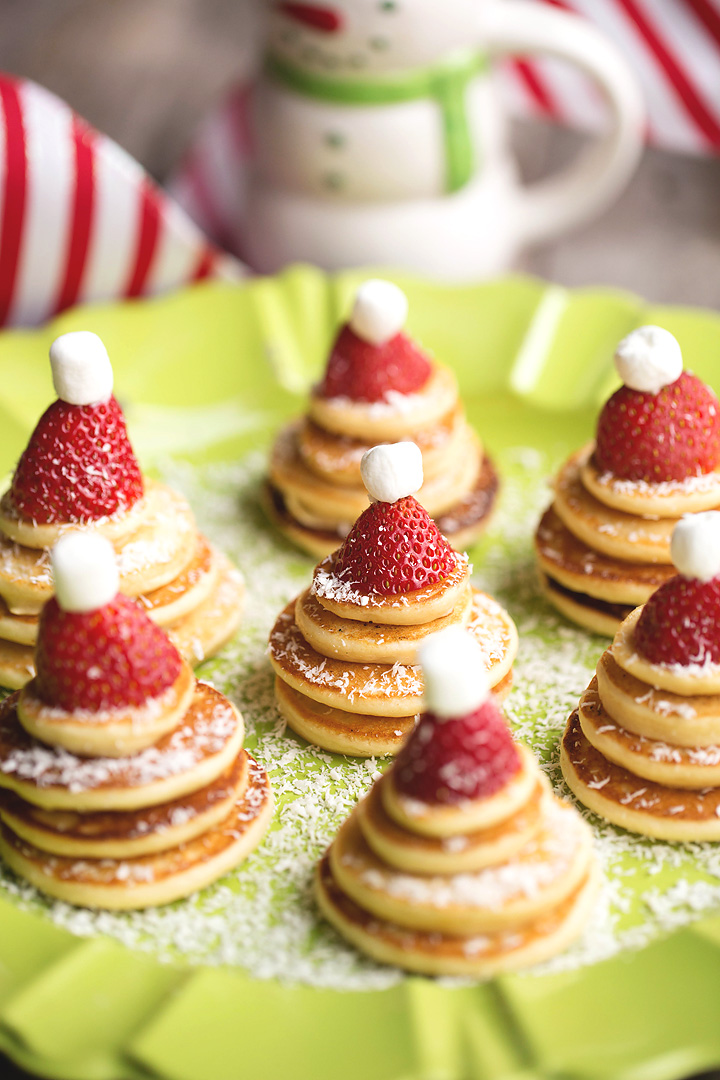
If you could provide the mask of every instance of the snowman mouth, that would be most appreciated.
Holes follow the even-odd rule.
[[[341,30],[342,21],[339,13],[329,6],[291,2],[280,2],[278,6],[280,13],[313,29],[331,33]]]

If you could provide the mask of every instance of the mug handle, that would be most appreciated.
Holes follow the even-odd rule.
[[[514,213],[519,243],[535,243],[546,240],[580,223],[606,208],[625,185],[634,171],[643,149],[646,114],[641,90],[629,64],[610,40],[579,16],[540,5],[532,0],[490,0],[481,16],[481,32],[484,45],[493,57],[538,52],[571,61],[596,81],[609,105],[613,122],[609,133],[593,142],[574,162],[560,173],[526,187],[518,188]]]

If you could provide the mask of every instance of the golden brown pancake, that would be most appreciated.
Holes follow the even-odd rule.
[[[132,910],[163,904],[187,896],[214,881],[239,864],[259,842],[267,828],[272,812],[272,798],[267,774],[252,759],[250,783],[225,820],[198,837],[170,850],[124,859],[78,859],[47,854],[18,837],[6,824],[0,825],[0,854],[9,867],[47,894],[73,904],[110,910]]]
[[[398,869],[417,874],[454,874],[473,871],[508,861],[527,845],[540,829],[542,820],[540,808],[546,789],[539,775],[526,803],[508,819],[485,828],[444,837],[428,836],[410,832],[395,822],[385,808],[382,791],[392,777],[386,776],[376,782],[357,808],[359,825],[366,841],[372,850],[381,860]]]
[[[212,589],[200,604],[179,620],[166,628],[168,635],[180,652],[194,666],[217,653],[233,637],[242,619],[245,587],[242,575],[224,554],[215,551],[214,556],[217,566],[217,577]]]
[[[592,858],[592,845],[588,829],[572,807],[551,797],[540,831],[510,862],[469,873],[420,877],[402,872],[388,866],[375,855],[365,841],[355,811],[342,826],[329,851],[332,874],[340,889],[360,906],[380,919],[422,931],[466,935],[508,929],[546,914],[577,890],[587,876]]]
[[[80,709],[69,711],[56,706],[49,706],[38,696],[36,680],[32,680],[22,689],[18,699],[17,714],[24,729],[37,740],[82,756],[98,756],[121,757],[136,753],[154,744],[165,734],[171,731],[181,722],[192,702],[197,687],[194,673],[187,663],[183,662],[178,678],[158,697],[150,699],[142,706],[92,712]]]
[[[622,605],[609,603],[568,589],[539,570],[539,581],[542,592],[554,607],[569,620],[596,634],[612,637],[619,627],[622,621],[633,609]]]
[[[658,664],[650,662],[638,652],[635,641],[635,629],[643,609],[638,607],[623,622],[614,639],[613,646],[613,656],[619,666],[647,684],[674,694],[692,697],[720,694],[720,664],[711,663],[695,664]]]
[[[582,732],[593,747],[609,760],[641,777],[669,787],[689,789],[702,789],[720,785],[720,745],[709,745],[702,747],[686,747],[646,737],[629,731],[613,718],[601,700],[598,691],[597,679],[595,677],[581,697],[578,710]]]
[[[623,728],[647,738],[669,742],[679,746],[694,748],[720,744],[720,695],[695,695],[692,699],[663,690],[658,690],[625,671],[615,661],[611,648],[601,655],[596,674],[598,691],[607,710],[614,717],[622,717]]]
[[[125,758],[81,758],[62,749],[50,747],[32,738],[22,727],[17,716],[18,693],[13,694],[0,704],[0,787],[8,788],[27,801],[46,809],[64,809],[82,811],[111,810],[129,810],[171,801],[209,784],[228,768],[241,749],[244,730],[241,716],[229,701],[206,683],[197,683],[195,694],[187,714],[175,730],[162,737],[155,746]]]
[[[578,714],[576,709],[569,718],[561,749],[561,767],[568,786],[582,803],[595,813],[616,825],[640,834],[671,841],[703,841],[720,840],[720,787],[699,791],[674,788],[645,779],[610,761],[594,748],[582,731]]]
[[[226,819],[237,801],[244,795],[250,780],[250,756],[242,750],[230,767],[209,785],[171,802],[135,810],[80,813],[66,810],[45,810],[26,802],[5,788],[0,790],[0,819],[21,839],[43,851],[72,858],[124,859],[166,850],[188,842]]]
[[[361,908],[342,891],[333,877],[327,854],[318,866],[315,894],[321,912],[342,936],[377,961],[427,975],[459,975],[486,978],[527,967],[561,952],[580,934],[589,919],[598,892],[599,874],[593,869],[561,903],[538,919],[507,931],[485,932],[479,935],[452,935],[408,929],[382,920]]]
[[[683,481],[665,481],[656,483],[626,480],[607,473],[601,474],[594,461],[594,443],[590,443],[578,454],[583,485],[595,498],[610,507],[635,515],[654,515],[660,518],[680,518],[683,514],[718,508],[720,504],[720,471],[689,478]]]

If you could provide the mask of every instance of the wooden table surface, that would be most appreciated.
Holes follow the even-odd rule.
[[[247,71],[255,52],[257,25],[251,0],[126,0],[100,4],[95,0],[0,0],[0,69],[37,80],[63,97],[84,116],[130,151],[161,181],[181,158],[196,122],[224,90]],[[652,300],[720,307],[720,161],[677,157],[648,150],[635,178],[615,206],[600,220],[527,256],[523,268],[568,285],[608,284],[632,290]],[[576,149],[579,139],[548,126],[523,124],[516,128],[516,146],[526,176],[532,177],[549,171]],[[26,1075],[0,1058],[0,1071],[4,1080],[24,1080]]]

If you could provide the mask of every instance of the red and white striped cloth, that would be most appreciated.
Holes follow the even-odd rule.
[[[589,19],[608,35],[629,59],[644,88],[648,112],[648,141],[655,145],[678,152],[698,154],[720,153],[720,0],[537,0]],[[243,184],[244,163],[252,150],[247,116],[248,86],[238,86],[201,125],[184,164],[172,183],[171,190],[208,234],[231,251],[242,252]],[[518,115],[547,117],[573,127],[593,131],[602,131],[607,119],[604,104],[595,85],[569,63],[533,57],[504,63],[500,74],[511,111]]]
[[[96,131],[53,94],[32,82],[0,74],[0,325],[34,326],[79,301],[136,297],[163,292],[209,276],[237,276],[238,263],[212,245],[176,202],[161,191],[137,162],[110,139]]]
[[[720,0],[542,0],[548,4],[583,16],[596,24],[624,52],[644,88],[648,112],[648,140],[652,144],[678,152],[697,154],[720,153]],[[511,63],[504,72],[508,93],[516,112],[546,116],[568,125],[591,130],[601,129],[605,121],[603,104],[594,88],[578,71],[558,61],[533,59]]]

